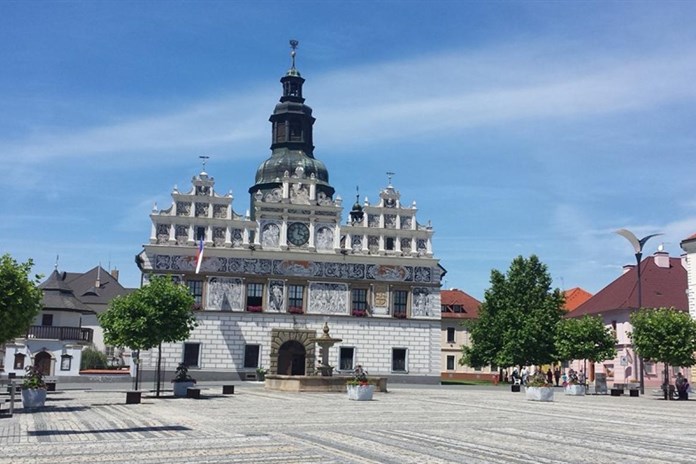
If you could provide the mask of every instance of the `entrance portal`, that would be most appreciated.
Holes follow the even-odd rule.
[[[34,359],[34,363],[38,370],[45,376],[49,376],[51,373],[51,355],[45,351],[37,353]]]
[[[305,361],[306,351],[303,345],[297,341],[291,340],[282,344],[278,351],[278,374],[283,375],[305,375]]]

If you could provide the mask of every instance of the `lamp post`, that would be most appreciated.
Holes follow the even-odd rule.
[[[642,306],[642,290],[641,267],[642,251],[645,244],[650,238],[661,235],[663,234],[652,234],[639,239],[631,232],[626,229],[620,229],[615,232],[627,239],[632,245],[634,249],[637,265],[637,310],[640,310]],[[644,383],[644,371],[643,358],[636,355],[639,371],[640,392],[643,396],[645,392]]]

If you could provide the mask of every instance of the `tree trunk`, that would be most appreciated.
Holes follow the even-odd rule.
[[[156,390],[156,396],[159,397],[160,395],[161,372],[161,353],[162,345],[161,342],[158,346],[158,359],[157,364],[156,379],[157,383]]]
[[[136,392],[139,388],[139,378],[140,370],[139,366],[140,362],[140,351],[138,350],[136,351],[137,355],[137,359],[136,357],[134,364],[135,372],[135,388]]]

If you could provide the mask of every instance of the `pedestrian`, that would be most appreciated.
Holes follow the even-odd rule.
[[[677,375],[675,382],[676,389],[678,393],[678,400],[688,400],[688,393],[689,385],[688,381],[680,371]]]
[[[528,375],[529,375],[528,370],[526,366],[523,366],[521,373],[521,381],[522,385],[527,385]]]
[[[559,386],[559,382],[561,375],[560,369],[557,365],[554,370],[555,386],[557,387]]]
[[[520,376],[519,371],[517,367],[514,367],[512,374],[512,380],[513,384],[519,384],[520,382]]]
[[[551,369],[549,367],[546,373],[547,382],[550,384],[554,383],[553,382],[553,374]]]

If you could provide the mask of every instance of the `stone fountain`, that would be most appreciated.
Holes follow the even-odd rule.
[[[333,345],[342,341],[342,339],[334,338],[329,335],[330,330],[326,321],[323,328],[323,335],[320,337],[310,338],[309,341],[315,343],[319,346],[319,352],[321,360],[321,364],[317,368],[321,375],[325,377],[332,377],[334,367],[329,365],[329,350]]]

